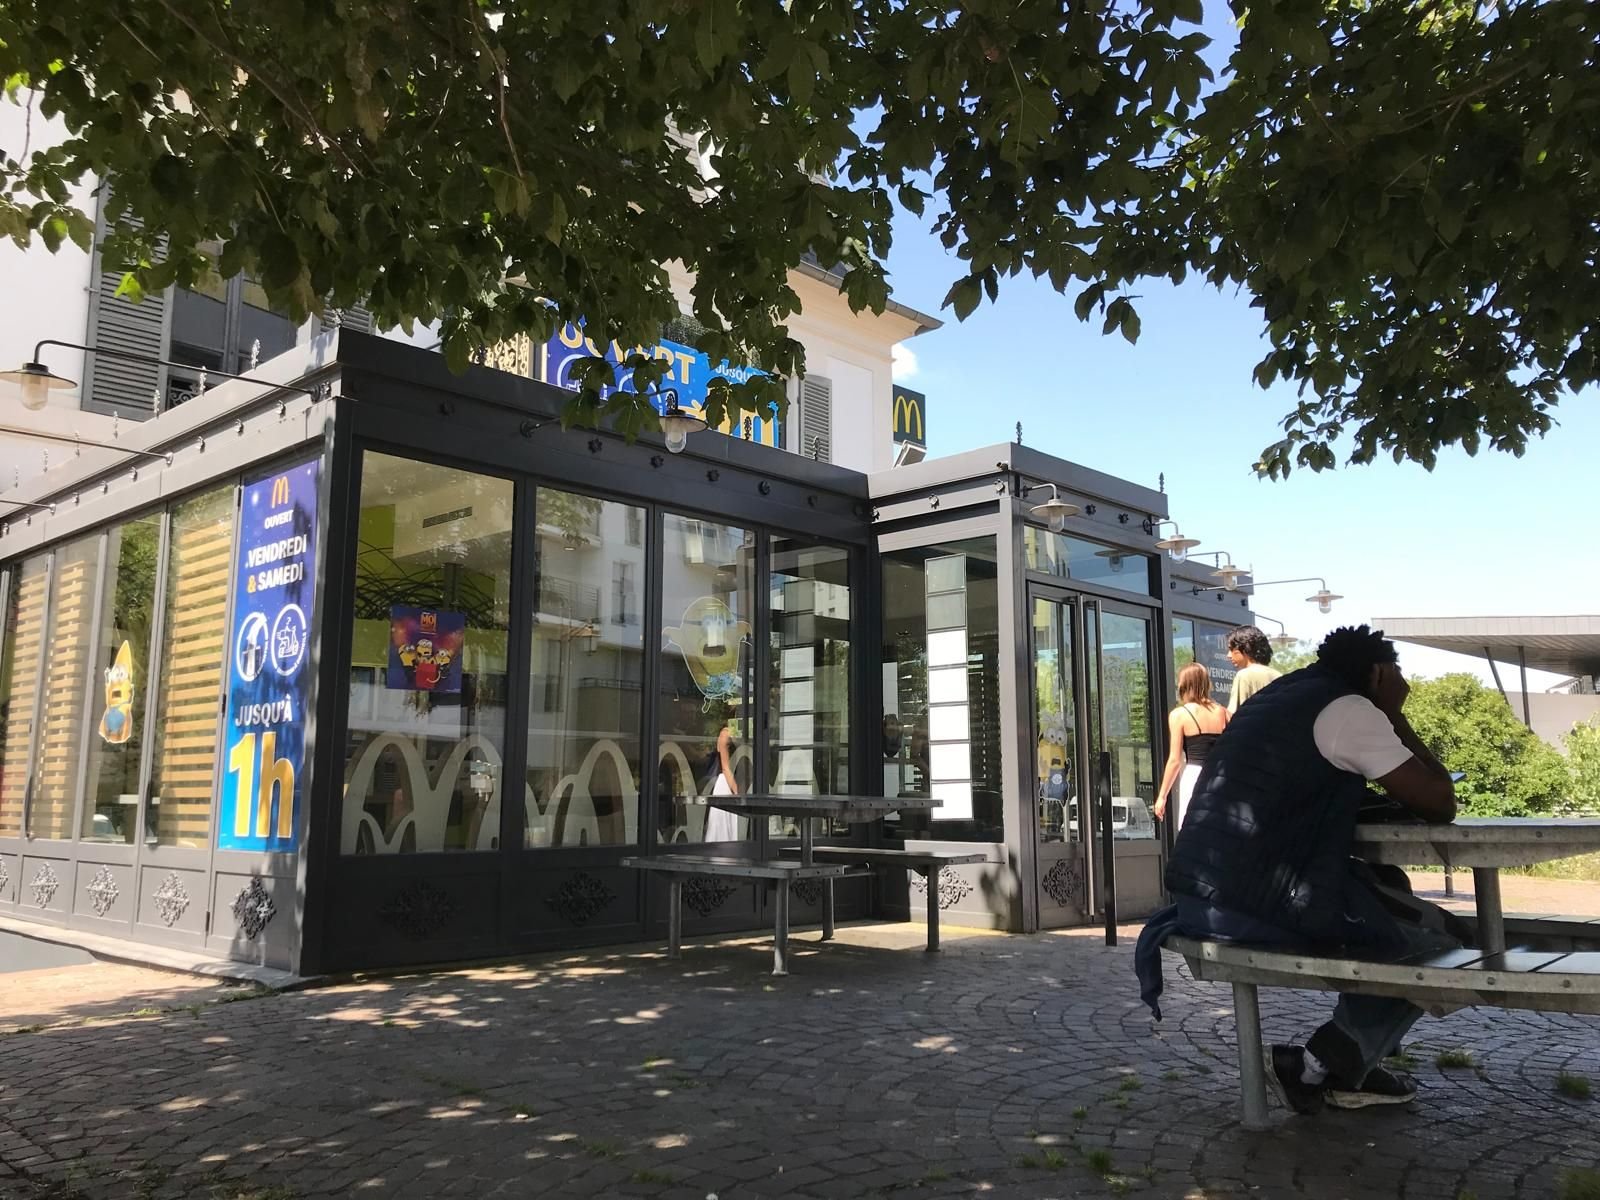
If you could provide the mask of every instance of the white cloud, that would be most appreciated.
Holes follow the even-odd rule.
[[[896,344],[892,350],[892,376],[894,381],[901,382],[909,381],[917,375],[919,368],[918,360],[913,350],[905,344]]]

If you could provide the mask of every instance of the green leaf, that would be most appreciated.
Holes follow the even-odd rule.
[[[1132,344],[1137,342],[1141,329],[1141,322],[1136,312],[1130,303],[1123,312],[1119,324],[1120,333],[1128,343]]]
[[[952,307],[958,320],[965,320],[977,307],[981,300],[983,291],[981,280],[973,276],[967,276],[955,283],[945,297],[944,305]]]

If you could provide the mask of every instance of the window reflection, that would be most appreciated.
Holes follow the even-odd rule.
[[[385,853],[496,849],[499,838],[505,716],[513,494],[511,481],[368,451],[363,457],[349,690],[349,717],[341,843],[343,853]]]
[[[752,777],[751,721],[754,609],[753,577],[754,535],[740,528],[668,513],[663,521],[662,604],[663,643],[660,662],[658,790],[660,801],[658,836],[662,843],[737,841],[753,835],[749,818],[714,806],[716,795],[747,793]]]
[[[634,844],[638,836],[643,629],[637,581],[645,575],[644,509],[541,487],[536,493],[537,582],[532,644],[527,760],[525,845],[529,847]]]
[[[1029,525],[1024,528],[1024,551],[1028,569],[1061,578],[1143,595],[1153,594],[1153,560],[1150,556]]]
[[[904,813],[893,823],[904,836],[994,842],[1004,840],[999,699],[999,618],[994,538],[986,537],[883,555],[883,687],[886,729],[892,717],[896,734],[884,759],[884,795],[938,799],[942,805],[931,813]]]
[[[839,548],[807,545],[789,538],[771,539],[770,603],[771,607],[769,741],[769,786],[772,793],[847,794],[851,791],[849,751],[850,734],[851,600],[848,551]],[[792,818],[772,817],[770,829],[774,836],[798,836],[798,827]]]
[[[106,576],[98,631],[96,658],[91,676],[89,717],[95,723],[88,732],[89,752],[81,835],[84,840],[131,844],[135,840],[139,799],[138,789],[146,727],[145,713],[160,531],[160,517],[153,515],[113,527],[108,533]]]

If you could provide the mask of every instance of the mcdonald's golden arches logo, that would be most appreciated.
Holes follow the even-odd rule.
[[[924,394],[910,389],[896,387],[894,391],[892,417],[894,442],[911,442],[925,447],[925,412],[926,398]]]
[[[276,508],[288,503],[290,498],[290,483],[287,475],[280,475],[273,479],[270,500],[270,506]]]

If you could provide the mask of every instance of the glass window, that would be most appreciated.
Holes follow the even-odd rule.
[[[1118,839],[1151,839],[1157,835],[1153,812],[1156,769],[1152,740],[1153,728],[1150,682],[1150,623],[1146,618],[1102,611],[1097,630],[1092,619],[1089,624],[1090,652],[1098,655],[1098,671],[1090,670],[1088,704],[1091,728],[1091,745],[1100,745],[1110,756],[1113,836]]]
[[[510,480],[368,451],[363,458],[355,587],[341,844],[344,854],[492,850],[499,846],[502,765],[504,750],[514,488]]]
[[[1028,569],[1061,578],[1143,595],[1153,595],[1152,571],[1153,557],[1028,525],[1024,531],[1024,549]]]
[[[769,740],[770,791],[776,793],[849,794],[851,790],[850,757],[851,594],[848,550],[808,545],[786,538],[771,539],[770,601],[771,605]],[[798,828],[791,818],[771,818],[771,832],[776,836],[798,836]]]
[[[1169,694],[1169,703],[1173,706],[1177,706],[1176,685],[1176,676],[1183,668],[1196,660],[1195,649],[1195,622],[1189,619],[1176,617],[1172,619],[1171,629],[1174,665],[1173,670],[1174,679],[1170,681]]]
[[[85,840],[131,844],[135,838],[139,800],[138,791],[144,739],[149,657],[160,532],[160,516],[153,515],[113,527],[108,534],[106,576],[98,631],[95,670],[90,681],[90,716],[97,721],[90,736],[81,837]]]
[[[262,287],[253,279],[242,277],[238,281],[240,300],[239,334],[235,351],[234,370],[244,372],[248,367],[255,343],[259,342],[259,361],[265,361],[294,347],[298,328],[288,316],[272,308]]]
[[[4,643],[0,650],[0,837],[20,837],[23,804],[29,773],[30,742],[40,681],[39,665],[44,640],[43,618],[48,579],[47,555],[39,555],[11,567],[4,621]]]
[[[214,778],[227,639],[226,627],[237,489],[230,485],[194,497],[175,506],[171,514],[157,700],[154,705],[151,784],[145,819],[145,840],[158,845],[202,848],[209,845]]]
[[[987,537],[883,555],[884,637],[882,655],[884,710],[883,744],[885,795],[938,799],[942,805],[931,813],[910,811],[893,822],[904,836],[991,842],[1004,840],[999,697],[999,620],[995,540]]]
[[[752,822],[740,814],[712,807],[716,794],[745,794],[751,786],[754,598],[753,583],[754,535],[740,528],[668,513],[663,522],[662,575],[663,635],[658,706],[660,724],[658,837],[662,843],[737,841],[752,836]]]
[[[1230,697],[1234,678],[1237,671],[1227,653],[1227,640],[1233,626],[1202,621],[1197,621],[1192,624],[1195,632],[1194,660],[1206,666],[1210,675],[1213,700],[1226,707]]]
[[[533,636],[527,757],[525,846],[634,845],[638,835],[640,784],[643,632],[634,582],[644,571],[644,545],[625,536],[626,530],[643,529],[644,509],[541,487],[536,494],[538,583],[532,625]],[[608,590],[609,612],[602,611],[602,594]]]
[[[65,839],[72,837],[79,767],[85,742],[85,687],[93,648],[95,592],[99,568],[101,536],[97,533],[59,546],[53,556],[49,618],[41,680],[43,698],[34,761],[33,787],[27,823],[28,834],[36,838]]]

